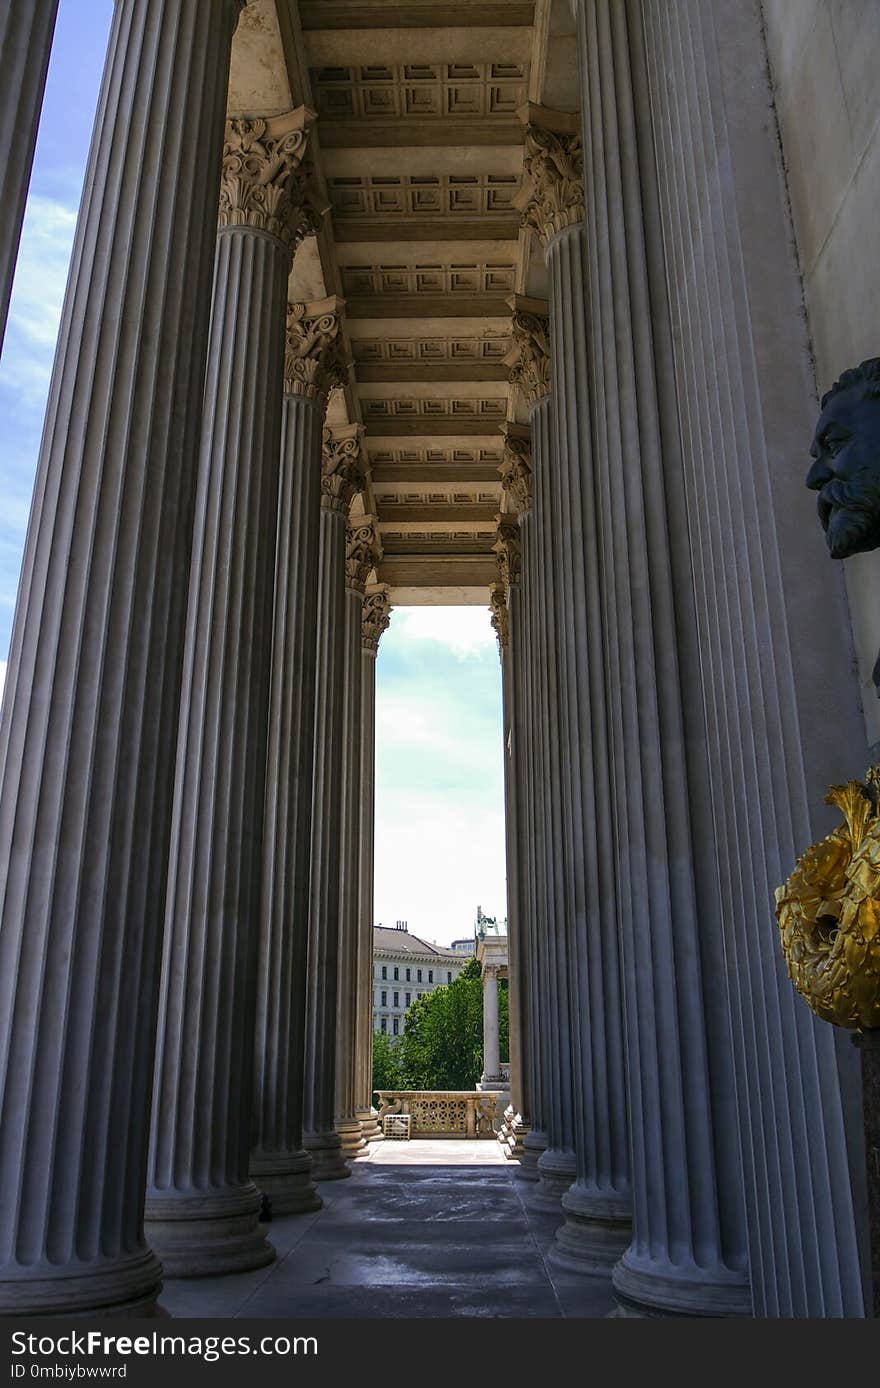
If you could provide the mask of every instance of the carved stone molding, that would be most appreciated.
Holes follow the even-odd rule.
[[[373,653],[377,652],[380,639],[390,622],[391,604],[390,587],[384,584],[369,587],[365,595],[362,613],[362,649]]]
[[[324,429],[322,444],[322,506],[347,515],[351,502],[356,494],[365,489],[366,481],[362,451],[363,427],[357,423]]]
[[[514,294],[507,301],[512,313],[511,326],[513,345],[504,360],[509,369],[509,380],[523,391],[530,408],[550,393],[551,381],[549,325],[549,310],[547,301]]]
[[[266,119],[258,117],[236,117],[227,119],[224,144],[218,222],[220,227],[249,226],[272,235],[286,243],[292,252],[304,237],[316,231],[320,214],[309,191],[311,166],[306,157],[311,123],[315,117],[309,108],[302,106],[287,113]]]
[[[524,181],[515,201],[522,214],[522,224],[533,229],[545,246],[560,231],[585,221],[585,205],[582,144],[579,119],[576,113],[555,111],[529,103],[518,112],[525,129]]]
[[[503,489],[511,499],[515,513],[519,516],[531,510],[531,430],[526,426],[509,423],[503,427],[504,443],[503,454],[499,469]]]
[[[346,587],[363,595],[369,575],[378,562],[380,552],[377,532],[375,526],[375,518],[370,516],[361,516],[347,527],[345,568],[346,572]]]
[[[344,301],[333,296],[313,303],[289,303],[287,311],[284,389],[287,394],[298,394],[326,406],[328,396],[333,389],[344,385],[348,372],[348,361],[341,332]]]
[[[521,571],[521,555],[520,532],[518,522],[512,515],[499,513],[496,517],[497,537],[492,549],[496,556],[500,582],[506,590],[511,586],[519,583]]]
[[[496,633],[500,651],[504,651],[508,647],[509,637],[509,617],[505,586],[501,583],[497,583],[490,590],[490,599],[491,623]]]

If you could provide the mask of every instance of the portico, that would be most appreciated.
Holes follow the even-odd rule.
[[[406,1160],[378,1142],[370,1083],[375,662],[395,606],[436,603],[490,607],[501,653],[508,877],[511,1110],[504,1153],[450,1160],[441,1198],[466,1203],[462,1171],[476,1165],[498,1244],[472,1269],[399,1256],[416,1297],[429,1280],[440,1314],[503,1314],[498,1286],[530,1286],[543,1313],[859,1318],[868,1307],[858,1060],[790,989],[777,943],[772,891],[823,825],[825,788],[868,761],[845,590],[829,573],[798,468],[816,413],[811,341],[796,253],[799,242],[773,115],[780,47],[756,0],[142,0],[117,0],[43,436],[0,725],[0,1314],[154,1314],[165,1274],[176,1314],[303,1312],[327,1247],[364,1259],[384,1202],[427,1205]],[[14,91],[31,149],[54,6],[11,0],[41,20],[12,54],[0,25],[0,91]],[[30,159],[9,161],[0,214],[0,326]],[[485,1087],[499,1080],[498,973],[490,937],[483,940]],[[477,1272],[492,1283],[468,1312]],[[523,1251],[537,1227],[541,1257]]]

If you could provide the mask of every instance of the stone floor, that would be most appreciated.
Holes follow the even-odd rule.
[[[396,1318],[499,1317],[604,1317],[613,1307],[608,1280],[557,1272],[544,1261],[558,1220],[529,1210],[533,1186],[515,1178],[515,1165],[505,1160],[495,1142],[440,1140],[373,1143],[369,1157],[352,1162],[352,1178],[320,1185],[325,1207],[314,1214],[282,1217],[271,1222],[268,1234],[279,1255],[272,1265],[254,1272],[209,1279],[167,1279],[161,1303],[174,1317]]]

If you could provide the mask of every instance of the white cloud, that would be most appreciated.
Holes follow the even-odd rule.
[[[392,626],[395,636],[413,640],[431,641],[447,647],[460,661],[495,646],[496,638],[491,625],[488,607],[436,607],[426,606],[394,609],[392,613]]]
[[[17,264],[2,365],[3,384],[15,390],[24,406],[43,409],[50,376],[76,222],[76,209],[50,197],[32,194],[28,201]]]
[[[3,691],[5,687],[5,682],[7,667],[7,663],[5,660],[0,662],[0,702],[2,702]]]

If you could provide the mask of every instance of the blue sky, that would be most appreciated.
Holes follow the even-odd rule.
[[[442,944],[471,931],[478,903],[488,915],[506,915],[505,894],[500,666],[487,608],[411,608],[396,610],[381,643],[377,666],[377,791],[376,920],[386,923],[405,918],[413,931]],[[112,0],[61,0],[28,204],[0,369],[0,685],[3,678],[34,476],[65,283],[113,5]]]

